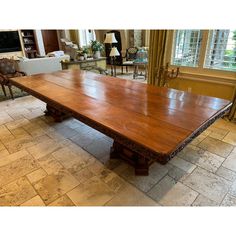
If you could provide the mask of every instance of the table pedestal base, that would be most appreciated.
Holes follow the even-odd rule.
[[[154,161],[147,159],[149,158],[144,157],[137,153],[131,150],[115,141],[114,142],[112,148],[111,146],[110,159],[115,158],[124,160],[133,166],[134,166],[135,170],[135,175],[146,176],[149,174],[149,167],[153,162]]]
[[[70,114],[60,110],[47,104],[45,114],[47,116],[52,116],[56,123],[57,122],[61,122],[65,119],[70,117],[71,116]]]

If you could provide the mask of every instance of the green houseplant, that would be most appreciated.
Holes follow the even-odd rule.
[[[100,42],[96,40],[91,40],[91,44],[90,42],[92,53],[93,51],[93,57],[96,59],[100,57],[100,54],[103,49],[104,49],[104,45]]]

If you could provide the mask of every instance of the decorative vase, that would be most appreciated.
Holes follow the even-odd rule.
[[[95,51],[93,55],[93,58],[96,59],[100,58],[101,54],[100,55],[100,51]]]
[[[84,53],[84,60],[87,60],[87,55],[88,54]]]
[[[81,61],[84,60],[84,56],[79,56],[79,60]]]

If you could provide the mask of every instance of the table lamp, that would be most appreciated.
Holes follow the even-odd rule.
[[[116,76],[116,72],[115,61],[115,57],[120,55],[120,54],[116,47],[112,47],[111,51],[109,55],[112,59],[112,64],[114,67],[114,76]],[[113,70],[112,71],[113,73]]]

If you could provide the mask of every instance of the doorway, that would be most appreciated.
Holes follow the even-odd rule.
[[[50,52],[57,51],[59,50],[59,47],[57,34],[57,30],[41,30],[44,44],[45,52],[46,54]]]

